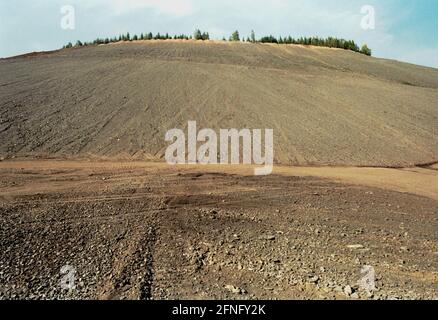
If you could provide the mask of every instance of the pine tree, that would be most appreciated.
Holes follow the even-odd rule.
[[[200,30],[198,29],[197,28],[194,32],[193,37],[196,40],[202,40],[202,34]]]
[[[256,42],[256,38],[254,30],[252,30],[251,33],[251,42],[255,43]]]
[[[237,31],[233,32],[230,38],[230,41],[240,41],[240,36],[238,31],[236,30]]]
[[[274,37],[271,35],[270,36],[266,36],[261,38],[260,41],[260,42],[265,43],[278,43],[278,40]]]
[[[360,52],[363,54],[370,56],[372,55],[372,50],[365,44],[364,44],[361,49]]]
[[[210,37],[208,32],[205,32],[203,33],[201,38],[203,39],[201,40],[210,40]]]

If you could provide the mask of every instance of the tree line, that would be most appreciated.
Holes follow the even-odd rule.
[[[192,37],[184,34],[171,36],[168,33],[164,34],[157,33],[155,36],[151,32],[147,33],[142,33],[139,35],[131,35],[128,31],[128,33],[120,35],[116,37],[108,38],[98,38],[92,41],[88,42],[81,42],[79,39],[74,46],[72,42],[70,42],[62,48],[68,48],[85,46],[105,44],[121,42],[127,41],[148,40],[167,40],[174,39],[187,40],[192,39]],[[204,40],[210,40],[207,32],[207,36]]]
[[[289,44],[306,45],[334,48],[338,48],[352,51],[357,52],[371,56],[372,52],[370,48],[365,44],[360,48],[353,40],[349,40],[341,39],[333,37],[324,38],[314,37],[302,37],[297,39],[290,36],[276,38],[272,36],[265,36],[260,39],[260,42],[265,43]]]
[[[271,35],[262,37],[258,40],[252,30],[250,36],[241,38],[239,31],[235,30],[227,40],[224,36],[223,41],[239,41],[254,43],[272,43],[281,45],[284,44],[308,45],[324,47],[345,49],[371,56],[373,51],[365,44],[360,47],[352,40],[348,40],[334,37],[321,38],[317,37],[306,37],[294,38],[290,36],[280,37],[277,38]],[[139,35],[131,35],[129,32],[112,38],[98,38],[90,42],[82,42],[78,40],[75,45],[70,42],[62,48],[68,48],[95,45],[106,44],[126,41],[149,40],[168,40],[172,39],[177,40],[191,40],[191,39],[204,41],[210,39],[209,33],[196,29],[192,35],[181,34],[172,36],[167,33],[163,34],[158,33],[154,35],[152,32],[142,33]]]

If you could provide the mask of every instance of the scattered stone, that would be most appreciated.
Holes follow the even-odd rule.
[[[364,249],[364,246],[359,244],[356,244],[352,245],[348,245],[347,248],[355,250],[362,249]]]
[[[265,240],[272,241],[276,239],[276,236],[274,235],[264,235],[260,236],[261,241],[262,240]]]
[[[246,292],[246,290],[242,289],[232,285],[225,285],[225,289],[226,289],[230,292],[234,294],[245,294]]]
[[[318,283],[319,279],[319,277],[317,276],[313,276],[309,278],[308,281],[310,283],[316,283],[314,284]]]
[[[335,286],[334,291],[337,292],[342,293],[343,292],[343,288],[342,287],[338,285],[339,286]]]
[[[347,285],[348,286],[345,286],[343,291],[346,296],[350,296],[353,292],[353,288],[352,290],[351,286]]]
[[[374,294],[372,292],[368,292],[367,291],[366,296],[368,299],[373,299],[374,298]]]

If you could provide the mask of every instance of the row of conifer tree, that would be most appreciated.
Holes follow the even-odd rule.
[[[257,39],[253,30],[247,38],[241,36],[237,30],[228,38],[228,41],[240,41],[254,43],[265,43],[288,44],[308,45],[335,48],[339,48],[352,51],[357,52],[371,56],[372,52],[370,48],[366,44],[360,47],[352,40],[341,39],[334,37],[323,38],[315,37],[306,37],[294,38],[290,36],[282,37],[277,38],[271,35]],[[203,32],[197,28],[193,35],[180,34],[172,36],[167,33],[163,34],[158,33],[154,35],[150,32],[137,35],[132,35],[129,33],[110,38],[98,38],[90,42],[82,42],[78,40],[74,46],[71,42],[62,48],[66,48],[86,46],[114,43],[125,41],[152,40],[171,40],[169,39],[180,40],[210,40],[210,36],[208,32]],[[227,39],[223,37],[222,41],[227,41]]]

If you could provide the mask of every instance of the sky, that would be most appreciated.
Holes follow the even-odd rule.
[[[372,48],[374,56],[398,60],[438,68],[438,0],[432,0],[276,0],[71,0],[0,0],[0,58],[30,52],[57,49],[70,42],[89,41],[98,38],[110,37],[125,33],[138,34],[145,32],[178,34],[182,33],[191,34],[197,28],[210,33],[211,37],[218,39],[229,36],[234,30],[238,30],[246,38],[253,28],[259,38],[264,35],[316,36],[324,37],[333,36],[354,40],[360,44],[366,44]],[[65,6],[72,6],[74,10],[74,29],[62,27],[66,18]],[[372,7],[374,12],[374,28],[370,28],[370,11],[362,11],[363,6]],[[368,27],[364,28],[364,18]]]

